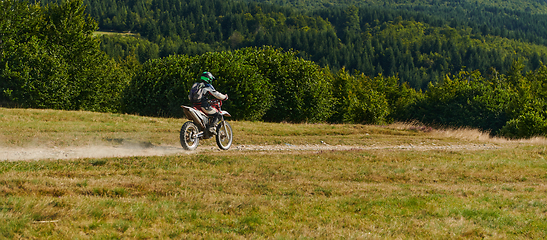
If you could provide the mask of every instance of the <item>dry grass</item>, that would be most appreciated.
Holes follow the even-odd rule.
[[[208,151],[170,156],[0,162],[0,238],[22,238],[85,239],[124,238],[141,239],[158,238],[197,239],[288,238],[413,239],[466,239],[485,238],[504,239],[523,238],[542,239],[547,237],[547,160],[547,148],[543,139],[512,141],[485,138],[480,132],[469,130],[436,130],[410,124],[395,124],[383,126],[233,122],[237,144],[314,144],[320,141],[361,146],[411,144],[461,145],[490,144],[497,148],[416,151],[411,148],[371,148],[367,150],[323,151],[319,150],[269,153],[262,151]],[[95,141],[112,144],[107,138],[120,138],[169,145],[178,142],[178,129],[185,120],[145,118],[126,115],[11,109],[0,109],[2,144],[8,147],[27,146],[33,138],[35,144],[54,146],[70,145],[74,136],[83,139],[79,144]]]
[[[499,137],[492,137],[490,133],[481,131],[477,129],[469,128],[452,128],[436,129],[429,127],[423,125],[418,123],[413,122],[409,123],[402,123],[397,123],[391,124],[386,127],[401,130],[414,130],[419,131],[426,132],[430,133],[429,136],[443,139],[446,138],[451,138],[466,141],[477,142],[483,142],[501,144],[532,144],[547,145],[547,139],[544,137],[534,137],[529,139],[525,139],[513,140],[505,138]]]

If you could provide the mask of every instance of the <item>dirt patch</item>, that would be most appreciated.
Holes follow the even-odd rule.
[[[179,146],[158,146],[143,144],[127,144],[118,146],[91,146],[69,147],[59,147],[47,148],[43,147],[27,148],[0,148],[0,161],[38,160],[43,159],[68,159],[91,158],[123,157],[138,156],[158,156],[188,154],[192,154],[215,151],[220,151],[218,148],[209,146],[201,146],[195,151],[186,151]],[[451,151],[476,150],[486,150],[500,148],[492,144],[465,144],[443,145],[427,144],[414,145],[410,144],[398,145],[381,145],[359,146],[321,144],[303,145],[282,144],[280,145],[234,145],[229,151],[267,152],[272,154],[295,151],[336,151],[359,150],[373,150],[390,149],[398,151],[430,151],[434,150]]]

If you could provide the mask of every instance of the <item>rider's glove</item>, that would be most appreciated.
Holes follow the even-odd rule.
[[[223,101],[224,101],[228,100],[228,94],[224,94],[227,96],[226,97]]]

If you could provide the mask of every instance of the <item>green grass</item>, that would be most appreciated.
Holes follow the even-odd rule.
[[[423,151],[384,149],[369,150],[272,152],[237,151],[211,151],[175,156],[0,162],[0,238],[101,239],[133,238],[222,239],[261,238],[291,239],[299,238],[386,239],[477,239],[481,238],[508,239],[521,238],[544,239],[547,235],[547,151],[544,143],[488,140],[499,147],[494,149],[431,150]],[[47,139],[59,137],[55,144],[68,142],[62,137],[78,129],[78,137],[101,140],[115,134],[125,137],[142,134],[157,129],[162,131],[148,133],[152,140],[141,136],[144,141],[161,141],[178,137],[177,127],[186,120],[146,118],[124,115],[13,109],[0,109],[2,123],[39,129],[37,142],[47,143]],[[474,137],[449,137],[436,131],[424,132],[394,126],[285,124],[234,122],[234,132],[242,144],[271,144],[276,141],[306,144],[321,139],[364,145],[370,144],[434,142],[438,144],[463,144],[485,142]],[[7,136],[18,133],[13,128],[1,127],[0,133]],[[4,140],[6,146],[18,145]],[[20,136],[31,135],[27,129]],[[110,130],[107,123],[117,125]],[[55,124],[62,121],[72,124]]]

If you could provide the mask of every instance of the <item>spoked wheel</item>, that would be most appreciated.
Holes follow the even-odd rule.
[[[218,147],[223,150],[227,150],[231,147],[233,138],[233,134],[232,129],[229,123],[225,121],[221,121],[217,126],[216,129],[217,129],[216,140]]]
[[[180,134],[180,142],[183,148],[187,150],[192,150],[196,149],[199,143],[198,132],[199,134],[199,129],[193,122],[189,121],[185,123],[184,123],[181,129]]]

